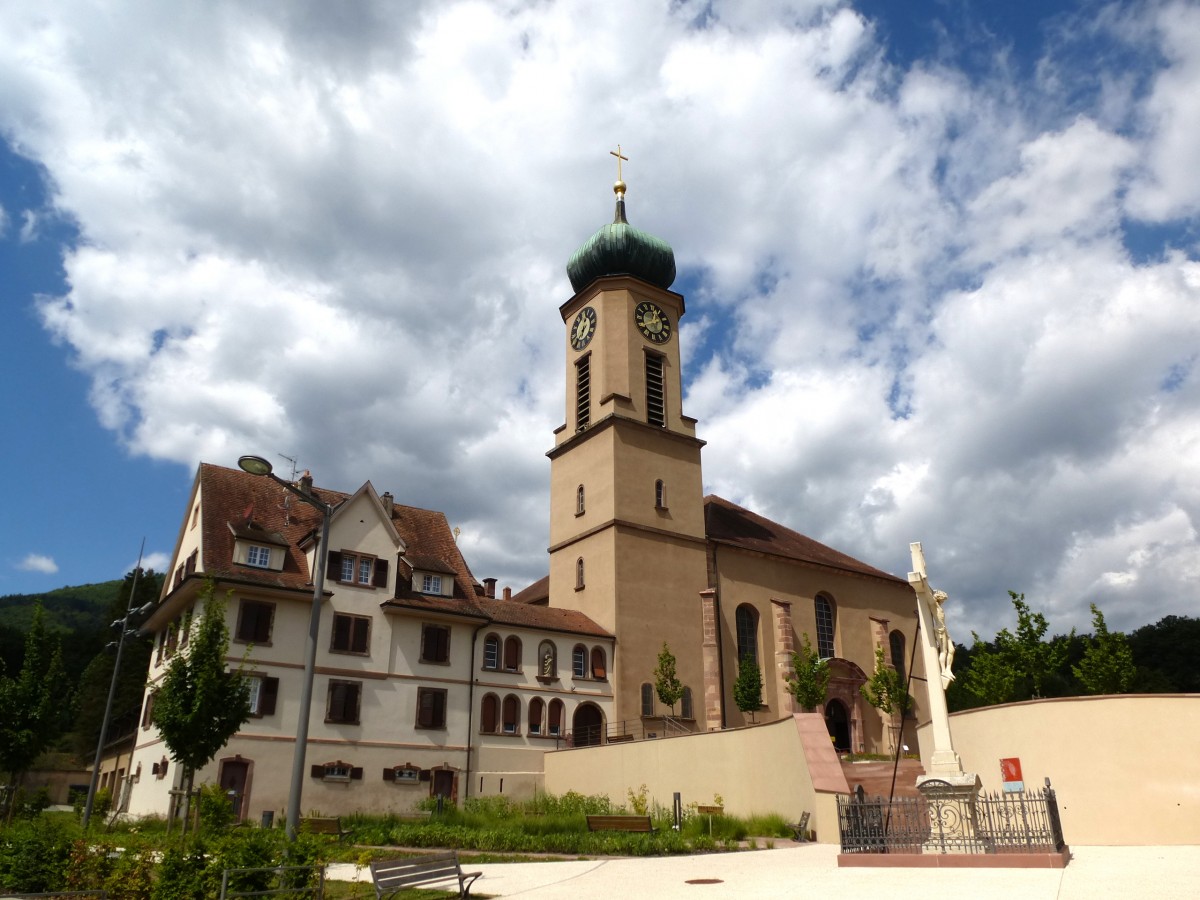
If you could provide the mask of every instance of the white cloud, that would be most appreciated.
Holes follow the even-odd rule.
[[[36,572],[44,574],[55,574],[58,570],[58,566],[52,557],[40,554],[30,553],[25,556],[16,566],[20,570],[25,571]]]
[[[1123,70],[1097,63],[1103,88],[1091,106],[1064,97],[927,62],[895,69],[870,22],[842,3],[590,5],[503,3],[447,3],[261,10],[240,4],[120,5],[100,13],[86,4],[0,9],[0,26],[21,53],[0,60],[0,125],[50,172],[55,208],[76,218],[83,238],[64,260],[70,293],[42,302],[43,319],[90,377],[96,415],[136,453],[193,464],[201,459],[230,464],[241,452],[289,452],[322,483],[351,490],[367,478],[402,501],[446,510],[476,573],[519,586],[545,572],[550,432],[564,417],[559,306],[570,294],[562,267],[572,250],[611,215],[612,146],[626,148],[630,221],[672,241],[689,292],[685,358],[694,377],[686,407],[706,440],[705,486],[894,572],[908,571],[907,543],[923,540],[935,584],[950,591],[957,632],[992,629],[1008,611],[1007,587],[1052,611],[1052,627],[1087,626],[1087,602],[1099,599],[1114,625],[1138,625],[1195,593],[1196,516],[1200,513],[1197,262],[1180,253],[1136,265],[1121,242],[1124,217],[1196,216],[1200,187],[1195,170],[1196,10],[1166,3],[1131,44],[1165,59],[1141,97]]]

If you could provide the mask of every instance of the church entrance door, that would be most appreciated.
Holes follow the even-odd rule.
[[[828,732],[832,739],[835,749],[840,752],[849,752],[851,748],[849,718],[846,707],[840,700],[832,699],[827,704],[825,710],[825,716]]]

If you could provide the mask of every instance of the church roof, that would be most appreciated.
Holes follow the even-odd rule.
[[[577,293],[597,278],[612,275],[631,275],[667,290],[677,277],[673,249],[666,241],[631,226],[626,219],[623,181],[618,181],[614,188],[618,192],[613,223],[603,226],[575,251],[566,266],[573,290]]]
[[[834,568],[861,575],[907,584],[904,580],[871,566],[780,524],[715,495],[704,497],[706,535],[709,541],[816,565]]]
[[[549,576],[547,575],[513,595],[510,602],[529,604],[547,604],[549,595]]]

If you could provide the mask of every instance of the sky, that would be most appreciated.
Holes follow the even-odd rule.
[[[680,328],[687,414],[699,419],[706,489],[902,577],[912,541],[922,541],[932,585],[948,592],[949,629],[958,641],[1014,624],[1008,590],[1023,592],[1056,633],[1090,629],[1090,603],[1122,630],[1197,611],[1200,566],[1200,4],[1193,2],[821,2],[318,2],[12,2],[0,4],[0,286],[4,323],[0,596],[118,578],[135,564],[144,537],[147,565],[167,569],[199,461],[234,466],[240,454],[266,455],[286,477],[296,465],[323,486],[351,492],[367,480],[404,503],[446,511],[473,573],[519,589],[546,573],[551,432],[565,420],[564,330],[557,308],[572,295],[564,262],[612,213],[613,149],[624,150],[629,222],[671,243],[688,309]]]

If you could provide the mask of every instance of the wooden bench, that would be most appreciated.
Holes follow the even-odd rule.
[[[299,819],[299,832],[317,835],[336,835],[339,841],[343,840],[350,832],[342,828],[339,817],[309,817]]]
[[[464,873],[459,863],[456,851],[450,851],[417,857],[371,862],[370,869],[377,900],[392,896],[406,889],[454,881],[458,882],[459,898],[467,898],[474,881],[481,876],[481,872]]]
[[[806,842],[808,839],[808,824],[810,817],[810,813],[806,811],[802,815],[799,822],[790,826],[794,833],[794,840],[800,842]]]
[[[653,829],[650,816],[634,815],[588,815],[586,818],[588,831],[619,831],[645,833],[651,833]]]

